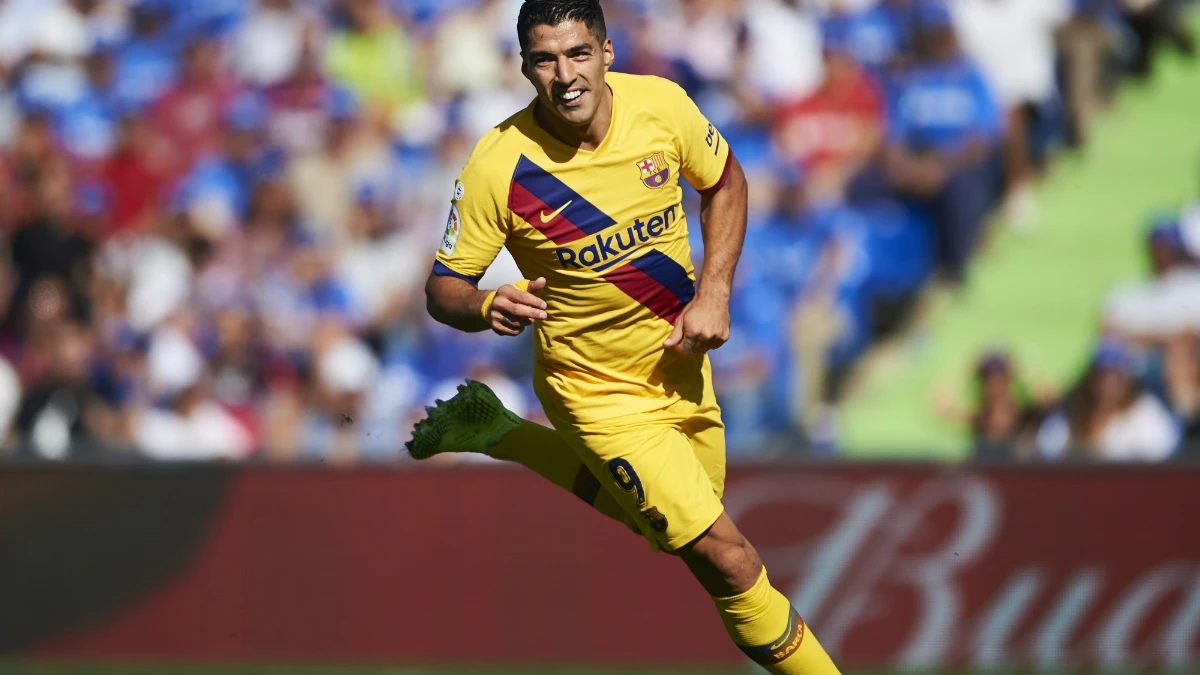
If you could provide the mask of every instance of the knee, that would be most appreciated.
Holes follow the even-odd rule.
[[[703,562],[709,569],[709,582],[712,586],[713,595],[722,596],[736,595],[747,591],[757,582],[762,570],[762,562],[753,546],[742,536],[735,540],[714,540],[699,548],[703,553]]]
[[[762,570],[762,563],[755,549],[743,538],[739,543],[729,544],[718,549],[714,561],[714,567],[722,573],[731,585],[746,590],[756,582]]]

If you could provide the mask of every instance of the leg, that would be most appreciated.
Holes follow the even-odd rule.
[[[986,162],[978,166],[962,170],[951,175],[934,203],[934,210],[941,243],[942,264],[950,279],[956,283],[964,281],[966,268],[975,250],[981,235],[993,187],[990,171]]]
[[[627,511],[620,506],[611,495],[600,489],[600,483],[575,452],[555,430],[524,420],[507,410],[491,390],[480,382],[470,381],[457,389],[458,393],[450,401],[438,401],[435,406],[427,409],[428,417],[418,422],[406,447],[413,458],[421,460],[446,452],[473,452],[521,464],[558,486],[574,494],[604,514],[624,524],[635,532],[640,531]]]
[[[1085,145],[1092,116],[1099,104],[1100,72],[1105,45],[1102,27],[1097,27],[1095,21],[1087,18],[1076,18],[1066,25],[1061,32],[1061,46],[1066,64],[1066,96],[1069,119],[1069,138],[1072,145],[1078,147]]]
[[[727,514],[723,514],[702,536],[680,550],[678,554],[712,598],[728,633],[738,647],[750,658],[770,672],[782,675],[838,675],[839,671],[818,641],[784,595],[771,586],[764,567],[755,549],[740,532]]]
[[[555,430],[522,419],[520,425],[489,449],[486,454],[496,459],[517,463],[535,472],[561,488],[572,493],[592,506],[599,512],[622,523],[635,532],[639,530],[633,519],[601,485],[599,481],[559,434]]]
[[[718,411],[706,391],[705,401],[680,417],[670,416],[632,427],[609,426],[594,430],[573,430],[565,435],[579,448],[586,461],[605,467],[605,485],[635,517],[655,547],[679,556],[710,595],[732,639],[749,657],[773,673],[788,675],[838,675],[837,669],[785,597],[771,586],[757,554],[723,511],[719,497],[724,487],[724,434]]]

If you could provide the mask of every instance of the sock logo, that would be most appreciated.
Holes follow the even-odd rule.
[[[790,617],[787,627],[782,635],[770,644],[757,647],[738,646],[750,659],[761,665],[768,666],[780,663],[787,659],[797,652],[802,644],[805,636],[806,626],[803,620],[793,607],[789,607],[790,611]]]

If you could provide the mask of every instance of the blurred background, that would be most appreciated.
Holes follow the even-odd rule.
[[[616,0],[605,4],[620,71],[659,74],[681,83],[728,138],[751,178],[751,220],[734,300],[734,340],[712,356],[733,456],[835,456],[1160,459],[1176,456],[1200,434],[1200,273],[1200,211],[1186,206],[1200,197],[1200,77],[1186,1],[1098,0]],[[455,176],[478,137],[533,98],[519,71],[515,0],[7,0],[0,4],[0,303],[0,427],[6,455],[51,460],[120,458],[391,462],[423,408],[467,376],[486,381],[519,415],[542,419],[531,388],[530,340],[459,334],[428,319],[422,294]],[[518,278],[507,253],[493,266],[485,286]]]
[[[739,664],[683,572],[526,476],[472,459],[416,468],[400,451],[415,420],[466,377],[485,381],[522,417],[545,421],[531,389],[531,341],[456,333],[426,316],[423,293],[457,174],[478,137],[533,99],[520,73],[515,21],[521,0],[0,0],[0,655],[288,662]],[[1197,665],[1199,477],[1179,464],[1200,455],[1200,67],[1194,62],[1200,19],[1191,0],[604,0],[619,71],[661,75],[682,84],[728,140],[750,177],[750,225],[734,291],[732,341],[711,355],[733,464],[726,501],[832,650],[856,666]],[[648,597],[642,634],[616,646],[608,640],[626,609],[594,581],[614,573]],[[825,460],[797,470],[790,458],[953,461],[958,470]],[[507,603],[535,621],[560,617],[539,640],[502,612]],[[481,284],[491,288],[520,278],[505,252]],[[431,557],[450,574],[433,579],[410,542],[434,542]],[[693,255],[702,264],[699,218],[691,218]],[[935,578],[952,578],[960,595],[935,593]],[[514,522],[536,518],[540,531],[513,534]],[[525,582],[541,596],[509,598]],[[450,637],[481,635],[471,649]]]

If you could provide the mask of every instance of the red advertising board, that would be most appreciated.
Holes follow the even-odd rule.
[[[729,645],[704,593],[681,564],[524,471],[499,469],[322,471],[230,468],[195,471],[0,470],[0,624],[0,654],[65,658],[243,662],[603,664],[740,664],[743,656]],[[1200,471],[1175,468],[1063,468],[959,469],[781,464],[737,468],[730,474],[725,506],[762,555],[774,583],[790,597],[827,648],[846,666],[1200,665]]]

